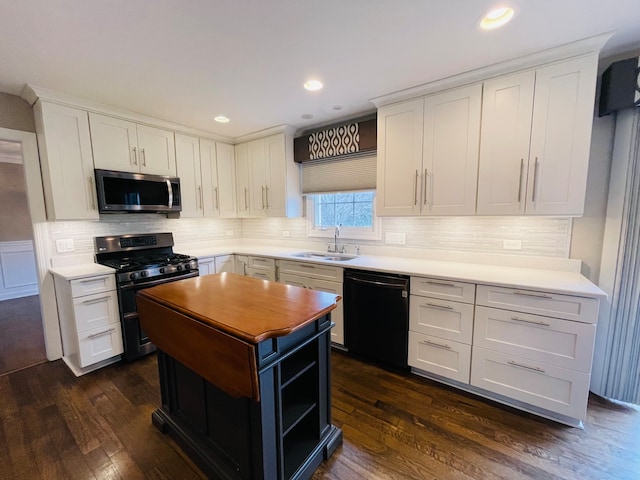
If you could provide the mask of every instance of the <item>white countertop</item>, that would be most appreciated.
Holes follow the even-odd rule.
[[[575,272],[506,266],[454,262],[385,256],[362,255],[348,261],[330,261],[302,258],[292,255],[306,250],[269,246],[251,245],[191,249],[184,252],[201,258],[229,254],[242,254],[294,260],[310,263],[320,263],[347,268],[353,268],[411,275],[427,276],[439,279],[460,281],[509,287],[526,288],[554,293],[569,294],[597,298],[606,298],[606,293],[582,275]]]
[[[67,266],[56,267],[49,270],[52,274],[56,275],[68,281],[76,279],[89,277],[99,275],[110,274],[114,274],[115,270],[100,264],[94,263],[82,263],[82,264]]]

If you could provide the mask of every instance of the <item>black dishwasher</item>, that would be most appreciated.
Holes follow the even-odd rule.
[[[344,302],[345,342],[349,352],[371,359],[385,365],[407,370],[409,306],[409,276],[356,270],[344,270]]]

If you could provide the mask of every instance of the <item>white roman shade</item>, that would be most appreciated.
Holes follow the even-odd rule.
[[[359,155],[352,155],[308,161],[302,164],[302,194],[329,193],[343,191],[372,190],[376,188],[376,157],[375,152],[364,152]]]

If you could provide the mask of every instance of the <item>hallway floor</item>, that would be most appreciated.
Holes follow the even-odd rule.
[[[12,372],[41,363],[46,362],[46,353],[44,341],[41,312],[38,295],[15,299],[0,301],[0,376]]]

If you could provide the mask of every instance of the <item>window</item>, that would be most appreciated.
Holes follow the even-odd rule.
[[[333,237],[335,230],[335,226],[340,226],[340,238],[355,239],[380,239],[379,221],[375,215],[375,191],[359,191],[357,192],[342,192],[327,194],[307,195],[307,232],[309,236],[326,237]]]

